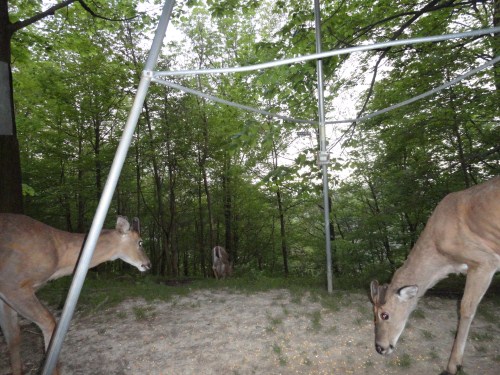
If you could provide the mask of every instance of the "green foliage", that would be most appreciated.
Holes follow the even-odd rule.
[[[321,177],[315,162],[317,126],[306,124],[298,125],[222,105],[156,85],[150,88],[105,226],[112,227],[117,213],[140,217],[145,244],[153,264],[153,274],[162,278],[207,278],[211,271],[211,246],[222,243],[229,250],[235,266],[235,285],[258,289],[280,284],[295,289],[297,276],[322,288],[326,272]],[[130,108],[156,21],[157,9],[138,1],[95,1],[92,9],[115,22],[95,17],[74,5],[14,34],[12,54],[17,129],[21,147],[25,212],[58,228],[81,232],[88,230]],[[343,155],[335,155],[328,170],[332,198],[331,223],[334,284],[342,288],[365,287],[375,278],[384,283],[404,260],[417,239],[435,205],[447,194],[499,174],[498,79],[491,68],[428,98],[345,129],[335,128],[343,138],[329,140],[343,147]],[[172,21],[182,33],[181,40],[167,44],[157,66],[161,70],[242,66],[316,52],[312,2],[303,0],[253,1],[180,1]],[[360,114],[379,110],[434,88],[498,54],[497,38],[489,37],[413,45],[323,60],[327,115],[342,117],[351,105]],[[322,49],[329,50],[388,40],[440,34],[490,26],[494,5],[490,1],[472,9],[465,2],[424,8],[422,2],[357,0],[322,2]],[[317,119],[315,61],[253,72],[174,78],[177,83],[229,100],[295,118]],[[44,7],[34,2],[9,1],[11,22],[31,17]],[[111,274],[130,274],[130,268],[117,261],[100,268]],[[353,92],[351,103],[336,104],[344,91]],[[113,296],[96,296],[95,305],[113,303]],[[297,139],[298,130],[313,134],[310,139]],[[290,278],[281,282],[273,277],[288,273]],[[213,283],[213,287],[231,287],[231,283]]]

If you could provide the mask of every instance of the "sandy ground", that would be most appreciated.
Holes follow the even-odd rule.
[[[336,292],[327,303],[321,303],[320,298],[310,294],[292,295],[288,290],[276,290],[247,295],[223,290],[202,290],[164,302],[147,303],[143,300],[128,300],[115,307],[93,315],[75,314],[60,356],[63,374],[159,374],[172,375],[193,374],[197,375],[254,374],[438,374],[444,369],[450,352],[457,320],[457,300],[427,297],[420,301],[418,310],[412,316],[395,353],[388,357],[379,356],[374,349],[371,305],[366,295]],[[500,319],[492,302],[482,301],[484,313],[478,314],[471,329],[464,361],[464,370],[467,375],[496,375],[500,373]],[[43,343],[39,330],[33,324],[23,321],[23,359],[26,374],[37,374],[41,368]],[[9,374],[5,342],[1,337],[0,342],[0,375]]]

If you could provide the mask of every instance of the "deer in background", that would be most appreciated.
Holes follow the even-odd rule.
[[[36,290],[49,281],[73,273],[86,235],[66,232],[51,227],[24,215],[1,213],[0,218],[0,325],[7,343],[13,375],[19,375],[23,372],[20,351],[20,330],[17,313],[37,324],[42,331],[46,350],[50,342],[56,323],[54,317],[35,295]],[[103,230],[100,235],[90,265],[92,267],[109,260],[120,259],[136,267],[142,272],[149,270],[151,263],[143,250],[138,218],[133,219],[131,226],[126,218],[118,216],[115,230]],[[58,367],[54,373],[60,373]]]
[[[465,288],[460,307],[458,328],[445,374],[456,374],[462,363],[467,336],[478,305],[490,285],[493,276],[500,268],[500,176],[487,182],[462,191],[447,195],[437,206],[403,266],[396,271],[389,285],[379,285],[377,281],[371,282],[371,299],[374,307],[375,325],[375,348],[378,353],[384,355],[389,354],[393,351],[411,312],[415,309],[418,299],[430,288],[451,273],[467,273]]]
[[[213,263],[212,269],[217,280],[220,278],[224,279],[232,274],[233,268],[232,263],[229,262],[229,258],[228,254],[225,249],[221,246],[216,246],[212,249]]]

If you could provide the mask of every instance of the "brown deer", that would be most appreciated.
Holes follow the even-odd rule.
[[[377,281],[371,282],[371,299],[374,307],[375,323],[375,347],[377,352],[383,355],[389,354],[393,351],[411,312],[415,309],[418,299],[430,288],[451,273],[467,273],[465,288],[460,307],[458,328],[445,374],[456,374],[462,363],[467,336],[478,305],[490,285],[493,276],[500,268],[500,176],[489,181],[462,191],[447,195],[438,205],[429,219],[426,226],[402,267],[396,271],[389,285],[379,285]]]
[[[1,213],[0,218],[0,325],[7,343],[13,375],[19,375],[23,372],[20,351],[20,330],[17,313],[39,326],[44,336],[45,350],[47,349],[55,327],[55,319],[49,310],[36,298],[35,291],[49,281],[72,273],[76,265],[86,234],[75,234],[59,230],[23,215]],[[125,217],[118,216],[115,230],[103,230],[100,235],[93,255],[90,268],[109,260],[120,259],[138,268],[141,272],[149,269],[151,265],[143,250],[139,230],[139,220],[135,217],[131,226]],[[58,369],[54,372],[59,373]]]
[[[225,249],[221,246],[215,246],[212,251],[213,259],[213,264],[212,268],[216,279],[222,278],[223,279],[232,274],[233,267],[231,262],[230,264],[228,254]]]

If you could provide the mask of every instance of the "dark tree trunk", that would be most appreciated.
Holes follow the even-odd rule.
[[[222,179],[224,202],[224,214],[225,236],[225,243],[226,249],[230,255],[233,261],[236,256],[236,249],[233,249],[232,208],[231,184],[230,171],[230,156],[227,155],[224,165],[224,173]]]
[[[22,213],[23,211],[21,170],[19,145],[16,132],[13,97],[13,88],[10,57],[11,55],[10,43],[13,30],[9,18],[7,0],[0,0],[0,212]]]

